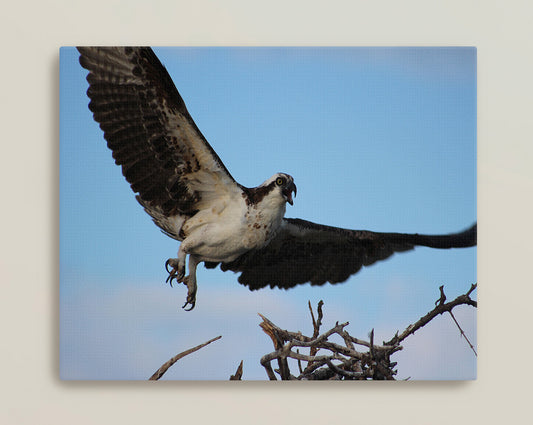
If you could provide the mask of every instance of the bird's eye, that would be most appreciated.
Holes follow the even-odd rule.
[[[279,186],[283,185],[284,182],[283,178],[279,177],[276,180],[276,184]]]

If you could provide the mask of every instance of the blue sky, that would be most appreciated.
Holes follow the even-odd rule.
[[[287,216],[353,229],[427,233],[447,233],[469,227],[476,219],[476,51],[472,48],[155,48],[156,53],[167,68],[196,123],[237,181],[247,186],[256,186],[279,170],[293,175],[299,191],[293,207],[287,207]],[[164,236],[137,204],[88,109],[86,71],[79,66],[77,50],[62,47],[60,57],[60,369],[62,379],[146,379],[171,356],[220,334],[222,339],[178,362],[164,377],[168,379],[228,379],[244,358],[244,379],[267,379],[259,359],[273,349],[270,339],[259,329],[260,312],[284,329],[313,333],[306,304],[324,300],[325,329],[337,321],[350,321],[348,332],[363,339],[373,327],[378,341],[386,340],[429,311],[438,297],[438,287],[443,284],[449,300],[466,291],[476,279],[476,248],[449,250],[415,249],[360,271],[343,284],[318,287],[302,286],[288,291],[267,289],[252,292],[237,283],[237,274],[199,268],[197,304],[192,313],[181,310],[187,290],[182,284],[171,288],[165,284],[164,260],[177,254],[178,243]],[[476,360],[449,316],[440,317],[406,341],[402,352],[395,354],[400,378],[425,379],[473,379],[476,375]],[[465,307],[454,313],[472,342],[476,343],[476,311]]]

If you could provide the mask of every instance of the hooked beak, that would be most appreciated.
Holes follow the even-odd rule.
[[[293,198],[292,194],[294,191],[294,196],[296,196],[297,192],[297,188],[293,181],[292,183],[283,190],[283,194],[287,201],[292,207],[293,203]]]

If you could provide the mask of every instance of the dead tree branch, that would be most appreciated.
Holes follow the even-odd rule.
[[[474,353],[477,358],[477,353],[475,349],[468,338],[456,319],[451,310],[450,309],[449,313],[457,326],[461,334],[465,339],[470,347]]]
[[[194,352],[215,341],[221,338],[223,336],[219,336],[214,338],[204,343],[185,351],[180,353],[173,357],[165,363],[148,379],[150,380],[159,380],[170,367],[180,359]]]
[[[393,345],[401,343],[406,338],[410,335],[415,333],[419,329],[427,324],[437,316],[446,312],[450,312],[455,306],[466,304],[477,308],[477,302],[471,299],[470,295],[476,288],[478,284],[473,284],[467,293],[459,296],[449,303],[444,303],[446,298],[442,289],[440,289],[441,293],[441,297],[436,303],[436,307],[416,322],[406,328],[402,334],[396,336],[386,343],[386,345]]]
[[[230,380],[241,380],[243,372],[243,361],[242,359],[236,371],[235,375],[231,375],[229,379]]]
[[[379,380],[393,380],[397,372],[394,368],[397,362],[391,362],[390,355],[404,348],[399,344],[419,329],[426,325],[438,315],[449,311],[453,318],[452,309],[459,305],[469,305],[477,308],[477,302],[470,298],[470,294],[475,290],[477,285],[473,284],[468,292],[447,303],[442,285],[440,289],[440,297],[434,309],[413,324],[408,326],[400,335],[396,334],[389,342],[385,342],[381,345],[376,345],[374,341],[374,329],[369,334],[369,341],[362,340],[351,336],[346,329],[349,323],[337,323],[333,328],[320,334],[320,327],[323,319],[322,300],[318,303],[317,320],[309,303],[313,328],[313,337],[308,337],[299,332],[292,332],[281,329],[261,314],[262,321],[259,325],[268,336],[272,339],[275,351],[265,355],[261,359],[261,364],[265,369],[269,380],[277,380],[276,373],[284,380],[327,380],[331,379],[358,380],[374,379]],[[291,374],[288,363],[290,357],[298,362],[299,375],[295,376]],[[339,335],[344,342],[344,346],[327,340],[334,335]],[[272,360],[277,360],[279,369],[274,371],[271,364]],[[475,352],[474,348],[456,321],[461,333]],[[356,351],[356,346],[366,347],[366,351]],[[309,349],[309,354],[302,353],[299,349]],[[302,370],[301,361],[307,362],[307,366]],[[320,350],[328,353],[319,355]]]

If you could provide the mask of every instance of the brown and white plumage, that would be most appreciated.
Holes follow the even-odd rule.
[[[267,286],[287,289],[308,282],[312,285],[322,285],[326,283],[338,283],[346,281],[351,275],[357,273],[361,268],[386,259],[396,252],[412,250],[416,245],[437,248],[449,248],[468,247],[475,244],[477,231],[476,224],[463,232],[447,235],[427,235],[392,233],[351,230],[322,225],[299,219],[287,218],[284,222],[276,238],[265,247],[245,254],[235,261],[221,265],[221,269],[242,272],[238,281],[253,290]]]
[[[165,69],[150,48],[101,48],[79,47],[81,65],[90,71],[87,77],[89,84],[87,94],[91,100],[89,106],[95,119],[100,125],[116,163],[122,167],[123,174],[145,208],[159,217],[178,215],[192,216],[201,208],[201,200],[213,196],[214,188],[230,191],[240,188],[203,136],[190,116],[182,99]]]
[[[321,225],[298,219],[284,219],[286,203],[292,204],[296,187],[290,174],[278,173],[256,188],[247,188],[237,183],[194,123],[169,75],[150,48],[142,47],[110,47],[104,48],[80,47],[80,64],[88,70],[90,109],[103,132],[114,158],[141,204],[157,225],[169,236],[181,242],[177,258],[169,259],[169,281],[177,280],[186,283],[188,288],[187,304],[194,308],[196,289],[196,267],[200,261],[207,266],[240,272],[239,282],[254,290],[266,286],[286,288],[309,282],[313,285],[343,282],[362,267],[387,258],[394,253],[412,249],[417,245],[439,248],[465,247],[476,245],[476,226],[458,234],[429,236],[425,235],[356,231]],[[189,275],[185,277],[185,259],[189,256]]]

